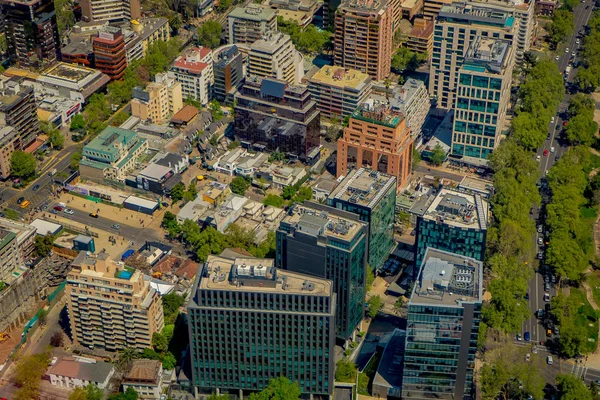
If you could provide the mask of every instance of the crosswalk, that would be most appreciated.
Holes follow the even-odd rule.
[[[579,363],[579,362],[572,365],[571,374],[572,374],[579,378],[584,379],[588,369],[586,365],[583,363]]]

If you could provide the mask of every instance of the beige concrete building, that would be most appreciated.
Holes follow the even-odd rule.
[[[140,351],[151,346],[152,335],[156,332],[160,332],[164,326],[162,302],[157,291],[150,287],[150,282],[145,280],[142,272],[126,266],[121,262],[114,262],[105,252],[95,255],[81,252],[72,263],[72,268],[67,277],[66,291],[70,324],[73,336],[74,344],[90,348],[116,351],[126,348],[134,348]]]
[[[435,20],[441,9],[445,5],[451,4],[455,0],[424,0],[423,9],[423,16],[427,19],[431,20]]]
[[[430,109],[431,103],[426,87],[423,81],[412,78],[408,78],[403,86],[396,87],[393,92],[393,98],[390,99],[390,104],[393,111],[399,112],[406,117],[407,125],[410,130],[413,139],[416,146],[419,146],[422,142],[422,129]]]
[[[227,40],[229,44],[251,44],[265,36],[268,32],[277,31],[277,11],[269,8],[265,8],[259,5],[251,4],[246,7],[236,7],[227,17]]]
[[[433,47],[433,39],[434,21],[422,18],[415,18],[413,27],[407,36],[406,47],[410,50],[417,53],[427,53],[431,58]]]
[[[176,113],[183,108],[182,84],[176,80],[175,74],[172,72],[156,74],[154,82],[147,85],[146,90],[139,88],[134,88],[133,93],[133,99],[131,103],[132,115],[144,121],[149,121],[155,124],[162,124],[166,122]]]
[[[308,73],[308,87],[313,99],[315,99],[322,116],[326,118],[331,118],[337,116],[342,118],[351,115],[358,107],[363,102],[368,98],[371,93],[372,87],[372,78],[365,73],[356,70],[346,69],[334,66],[324,66],[320,69],[312,70]]]
[[[498,9],[481,6],[476,3],[453,3],[442,8],[438,15],[434,30],[434,44],[431,62],[429,86],[429,94],[436,98],[438,108],[453,109],[455,105],[458,75],[458,71],[463,65],[465,56],[472,42],[475,37],[486,37],[492,39],[504,39],[512,42],[518,32],[516,26],[519,21],[513,17],[512,13]]]
[[[84,21],[92,22],[93,21],[101,21],[114,22],[134,19],[138,19],[141,17],[140,0],[83,0],[80,2],[82,13],[82,17]]]
[[[349,0],[342,3],[335,14],[334,55],[334,64],[350,69],[354,69],[369,74],[374,80],[382,80],[389,75],[391,66],[394,17],[393,12],[395,7],[386,0]]]
[[[20,149],[20,138],[17,130],[10,126],[4,126],[0,128],[0,179],[4,180],[9,178],[11,171],[11,164],[10,160],[14,151]]]
[[[304,75],[303,62],[303,57],[296,49],[289,36],[280,32],[270,32],[261,39],[254,42],[250,47],[248,69],[248,75],[254,75],[260,77],[270,77],[286,81],[291,84],[298,84]]]
[[[505,123],[507,109],[509,104],[514,62],[514,53],[513,42],[506,40],[496,40],[479,36],[474,39],[465,56],[464,64],[458,71],[459,76],[457,90],[457,98],[455,106],[452,139],[451,154],[462,157],[467,161],[472,160],[471,164],[476,164],[481,161],[487,159],[499,142]]]
[[[0,218],[0,282],[7,284],[12,283],[25,269],[25,261],[29,259],[33,250],[33,245],[36,229],[28,225],[2,218]],[[22,268],[19,274],[15,272]]]

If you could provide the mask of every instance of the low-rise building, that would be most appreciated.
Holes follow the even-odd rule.
[[[306,169],[302,167],[276,167],[271,169],[271,174],[273,186],[277,188],[282,189],[286,187],[295,185],[298,182],[306,175]]]
[[[150,191],[159,195],[165,195],[167,191],[166,189],[166,185],[174,175],[174,170],[170,167],[152,163],[138,173],[136,177],[137,186],[138,188]]]
[[[140,137],[133,131],[112,127],[108,127],[84,147],[80,164],[80,173],[82,177],[94,180],[103,180],[105,179],[123,181],[127,175],[135,166],[136,158],[145,153],[148,148],[148,144],[146,139]]]
[[[393,111],[401,112],[406,117],[406,124],[409,130],[415,145],[418,146],[422,143],[422,129],[431,107],[431,103],[427,89],[423,81],[412,78],[408,78],[402,87],[396,87],[393,92],[393,96],[390,100],[390,105]]]
[[[227,151],[217,162],[213,167],[218,172],[226,174],[230,176],[237,175],[248,177],[253,177],[255,173],[268,159],[268,155],[263,153],[251,153],[242,148]]]
[[[50,383],[54,386],[65,389],[74,389],[80,387],[85,387],[90,384],[96,386],[102,390],[106,389],[110,380],[113,376],[115,371],[113,364],[89,358],[79,357],[60,357],[53,360],[46,373],[50,379]]]
[[[206,105],[210,100],[214,77],[212,56],[212,52],[209,48],[203,47],[197,47],[185,54],[176,58],[171,68],[176,80],[181,83],[183,100],[189,98],[199,101],[202,105]]]
[[[180,174],[188,168],[189,164],[189,158],[187,154],[163,153],[158,153],[153,159],[153,163],[163,166],[171,168],[176,174]]]
[[[282,18],[287,21],[291,21],[297,23],[300,27],[304,28],[308,27],[312,22],[323,29],[323,23],[322,16],[324,4],[322,0],[269,0],[268,5],[272,10],[277,10],[277,16]]]
[[[138,394],[140,400],[152,400],[159,399],[162,394],[162,381],[163,369],[162,364],[159,360],[140,359],[132,360],[132,364],[131,368],[124,378],[122,384],[124,392],[129,388],[133,388]]]
[[[228,14],[227,19],[227,25],[226,29],[227,41],[230,44],[251,44],[265,36],[268,32],[277,31],[277,22],[276,11],[271,9],[262,7],[261,5],[252,4],[245,7],[237,7]]]
[[[155,124],[161,124],[167,122],[171,116],[183,108],[182,88],[182,84],[177,81],[173,72],[156,74],[155,78],[155,82],[148,84],[145,90],[138,87],[133,89],[133,99],[131,102],[132,115],[143,121],[148,121]]]
[[[198,218],[198,222],[200,225],[205,227],[210,226],[214,228],[220,232],[224,232],[230,224],[234,223],[245,211],[244,207],[250,200],[245,197],[235,194],[231,194],[221,205],[216,208],[206,210],[205,213]]]
[[[314,68],[307,74],[305,78],[308,82],[308,87],[313,99],[317,102],[317,106],[321,112],[321,115],[326,118],[331,118],[335,116],[341,119],[352,114],[358,107],[362,103],[368,98],[371,93],[372,87],[372,78],[367,74],[359,71],[333,66],[324,66],[320,69]]]
[[[548,16],[553,16],[556,8],[557,6],[557,2],[552,0],[538,0],[540,1],[536,1],[536,13],[537,15]]]
[[[433,39],[434,21],[422,18],[415,18],[413,27],[407,36],[406,48],[414,52],[424,54],[431,56],[433,48]]]
[[[57,128],[70,125],[71,118],[82,110],[82,103],[76,100],[67,99],[62,97],[48,96],[38,103],[37,115],[39,120],[43,122],[48,122],[53,124]]]
[[[312,185],[313,199],[320,202],[325,202],[331,193],[337,186],[339,182],[337,180],[321,177],[316,180],[316,182]]]

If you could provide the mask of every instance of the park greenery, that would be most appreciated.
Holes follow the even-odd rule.
[[[280,15],[277,19],[278,30],[289,35],[293,43],[300,52],[305,53],[316,54],[322,52],[324,48],[330,44],[331,32],[319,29],[312,24],[309,24],[306,28],[302,28],[299,24],[294,21],[284,19]]]
[[[354,383],[356,379],[357,368],[355,364],[347,358],[342,358],[336,363],[335,381],[339,382]]]
[[[600,11],[596,11],[589,20],[588,25],[589,33],[583,38],[583,50],[579,53],[582,58],[582,62],[578,69],[575,78],[575,82],[579,90],[586,92],[593,92],[596,88],[600,86]]]
[[[248,400],[299,400],[301,395],[301,391],[299,383],[290,381],[287,377],[281,376],[270,380],[268,385],[263,391],[251,393]]]
[[[565,8],[562,8],[555,11],[551,22],[546,25],[546,29],[548,32],[548,38],[551,44],[555,47],[574,32],[574,20],[573,13]]]
[[[55,239],[54,235],[50,235],[40,236],[39,235],[35,237],[34,244],[34,252],[36,256],[40,257],[44,257],[48,255],[51,251],[53,247],[53,243]]]
[[[205,22],[198,27],[197,34],[197,41],[199,45],[213,49],[214,49],[220,46],[221,40],[222,30],[223,28],[219,22],[211,20]]]
[[[35,175],[36,165],[36,159],[34,155],[25,152],[20,150],[17,150],[12,153],[10,161],[11,167],[11,175],[17,178],[26,179],[33,177]]]
[[[570,98],[569,104],[567,112],[568,118],[568,122],[565,128],[565,134],[567,139],[571,145],[583,145],[588,146],[592,144],[594,139],[595,134],[598,130],[598,125],[594,120],[595,102],[591,96],[582,93],[578,93]]]
[[[412,51],[405,47],[400,47],[393,56],[391,62],[391,66],[393,70],[398,73],[406,73],[415,71],[419,66],[421,64],[427,61],[428,57],[427,53],[416,53]]]
[[[39,390],[42,378],[46,371],[50,358],[50,353],[42,353],[40,354],[36,354],[24,356],[17,361],[15,373],[13,378],[15,383],[19,388],[15,393],[13,397],[16,400],[29,400],[38,398],[39,394]]]

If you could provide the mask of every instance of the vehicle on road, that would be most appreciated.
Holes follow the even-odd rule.
[[[569,49],[568,47],[565,49],[565,53],[569,53]]]
[[[554,124],[555,120],[555,118],[553,115],[551,119],[551,124]]]
[[[548,150],[544,150],[543,154],[544,156],[548,156],[549,152]]]
[[[57,169],[56,168],[52,169],[49,173],[49,176],[53,176],[57,173]]]
[[[529,294],[530,293],[526,292],[525,297],[526,300],[529,300]]]
[[[545,302],[549,302],[550,300],[550,295],[549,293],[545,293],[544,296],[544,300]]]
[[[544,232],[543,231],[543,226],[541,225],[540,224],[537,228],[537,232],[540,233]]]
[[[74,214],[74,211],[71,209],[64,209],[63,211],[65,214],[72,215]]]
[[[533,355],[534,354],[537,354],[538,352],[537,346],[534,346],[532,350]]]
[[[560,57],[558,54],[555,58],[556,62],[557,61],[561,58]]]
[[[539,162],[541,161],[541,156],[539,155],[536,156],[536,161]]]
[[[576,44],[580,44],[580,40],[578,37],[576,40]]]
[[[62,207],[58,205],[53,208],[53,209],[57,211],[63,211],[63,207]]]
[[[546,361],[548,365],[552,365],[553,364],[553,360],[552,356],[548,355],[546,358]]]
[[[555,151],[555,147],[551,147],[550,150],[551,153],[554,153]]]
[[[51,212],[51,213],[56,215],[57,213],[58,215],[58,211],[56,209],[52,209]]]
[[[542,237],[538,237],[538,245],[543,245],[543,239]]]
[[[519,332],[519,334],[517,334],[517,341],[522,341],[522,336]]]
[[[118,224],[114,224],[113,223],[112,228],[116,229],[120,229],[120,225]]]
[[[530,331],[529,333],[528,331],[524,333],[524,340],[526,341],[530,341]]]
[[[26,200],[25,201],[21,203],[20,208],[23,209],[27,208],[31,203],[30,201]]]
[[[552,283],[556,283],[556,279],[555,275],[552,275],[551,277],[551,281]]]
[[[19,205],[25,201],[25,198],[23,197],[21,197],[17,199],[17,204],[19,204]]]
[[[93,218],[98,218],[98,214],[96,213],[92,213],[94,212],[90,213],[89,212],[89,216]]]
[[[546,140],[550,140],[551,138],[550,132],[547,136]]]
[[[563,127],[567,127],[566,126],[568,122],[568,120],[564,120],[562,124]]]
[[[541,252],[538,252],[537,257],[540,261],[543,257],[543,252],[539,251]]]
[[[571,54],[572,57],[576,57],[576,53],[574,50]]]
[[[556,324],[553,328],[553,331],[554,335],[559,335],[559,328]]]
[[[40,187],[40,186],[41,185],[38,184],[34,185],[32,189],[33,191],[37,191]]]
[[[547,329],[546,332],[546,336],[548,337],[552,337],[552,331],[551,329]]]
[[[544,281],[545,283],[549,283],[550,279],[548,275],[545,275],[544,277]]]
[[[549,283],[545,283],[544,286],[544,290],[545,292],[549,292],[550,290],[550,285]]]
[[[537,317],[540,319],[542,319],[544,315],[544,310],[542,309],[538,309],[537,313]]]

